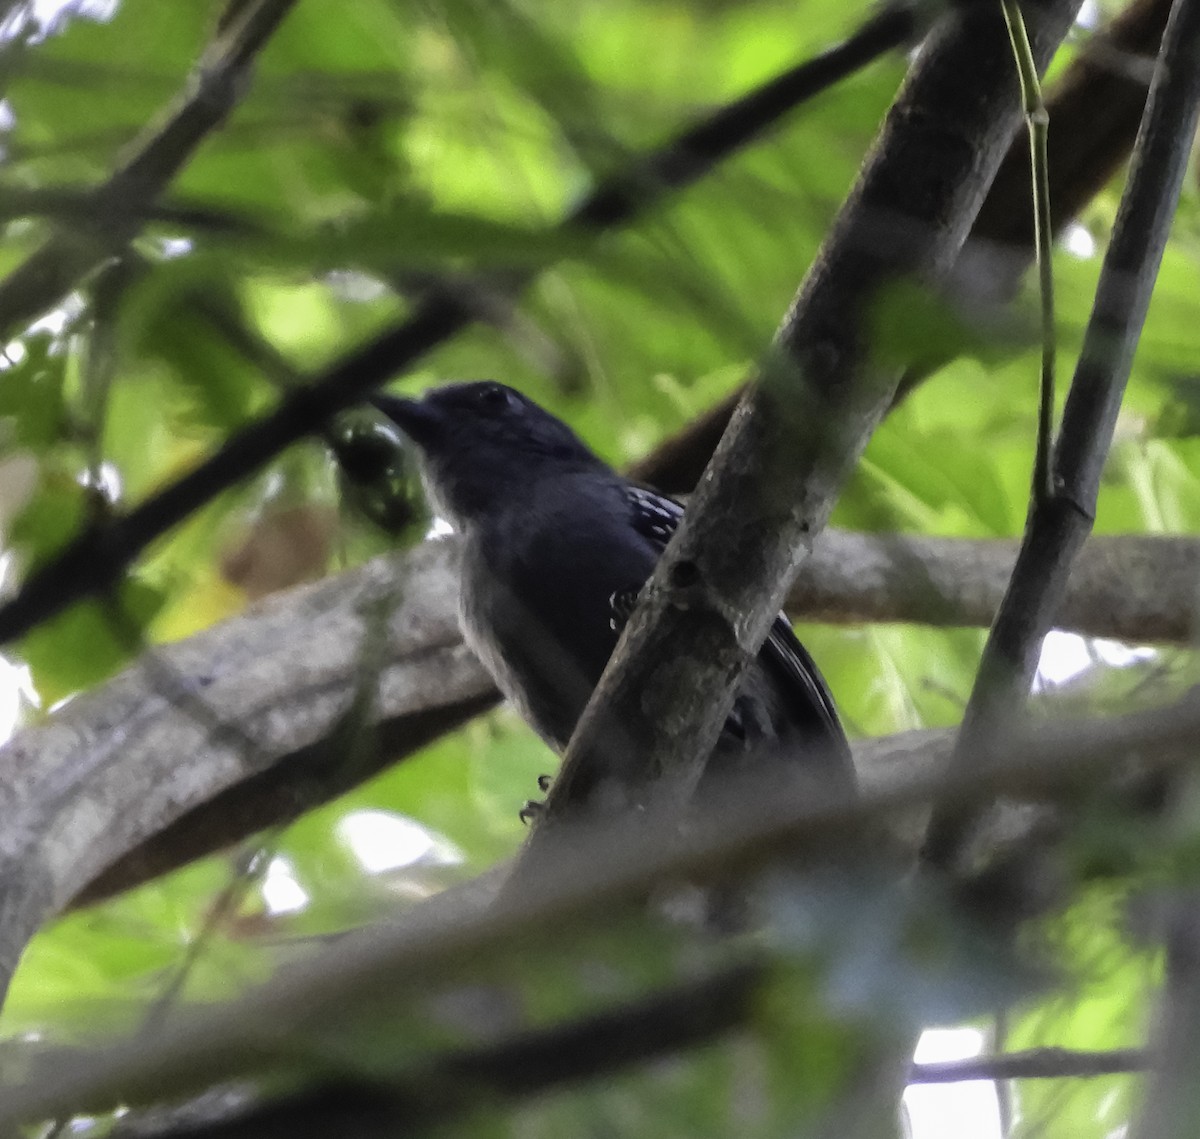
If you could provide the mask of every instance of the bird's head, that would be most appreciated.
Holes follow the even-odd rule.
[[[417,400],[385,394],[373,398],[374,405],[398,425],[419,449],[426,486],[434,510],[459,530],[482,519],[499,506],[517,503],[540,480],[604,465],[565,424],[514,389],[491,380],[453,384],[433,389]]]

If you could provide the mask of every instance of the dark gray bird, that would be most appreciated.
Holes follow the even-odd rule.
[[[566,425],[520,393],[498,382],[458,383],[431,390],[420,401],[382,394],[373,401],[418,447],[430,506],[464,537],[460,615],[464,636],[507,698],[555,751],[561,754],[617,642],[619,631],[684,512],[679,503],[621,477],[588,449]],[[724,772],[765,755],[796,761],[821,789],[837,795],[854,790],[854,776],[847,743],[828,689],[814,663],[781,614],[745,680],[707,770]]]

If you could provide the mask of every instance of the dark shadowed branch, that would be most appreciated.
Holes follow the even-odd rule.
[[[147,546],[209,501],[265,465],[288,446],[319,430],[334,414],[360,401],[372,390],[472,323],[484,299],[479,293],[516,292],[530,281],[529,273],[507,273],[498,285],[436,290],[417,305],[410,318],[343,357],[283,399],[273,411],[237,431],[207,460],[127,513],[81,534],[54,558],[30,574],[15,597],[0,608],[0,643],[7,643],[80,598],[109,589]],[[899,5],[882,10],[842,45],[785,72],[683,131],[679,136],[597,187],[556,228],[567,235],[599,232],[628,221],[660,202],[666,194],[692,183],[760,135],[801,102],[905,41],[915,28],[909,8]]]
[[[466,1058],[464,1066],[453,1055],[437,1066],[424,1087],[411,1080],[404,1086],[342,1082],[276,1101],[254,1103],[252,1097],[212,1094],[181,1107],[134,1114],[113,1132],[115,1139],[128,1135],[143,1139],[260,1139],[266,1136],[393,1135],[400,1129],[439,1124],[478,1105],[523,1090],[548,1090],[562,1078],[583,1079],[653,1057],[660,1049],[669,1053],[719,1037],[749,1020],[754,977],[749,965],[618,1010],[537,1034],[537,1040],[503,1042]],[[1142,1072],[1147,1067],[1147,1055],[1138,1048],[1089,1053],[1048,1047],[1024,1052],[913,1066],[908,1077],[913,1084],[948,1083],[975,1080],[1085,1078]]]
[[[220,1113],[209,1122],[173,1118],[171,1111],[160,1125],[141,1119],[135,1133],[141,1139],[263,1139],[268,1136],[392,1136],[442,1125],[480,1108],[493,1107],[567,1084],[602,1077],[639,1063],[709,1043],[751,1020],[756,996],[767,970],[749,963],[737,965],[583,1018],[547,1028],[532,1030],[474,1049],[434,1055],[416,1071],[386,1082],[332,1081],[293,1095]]]
[[[909,1078],[911,1083],[951,1083],[980,1080],[1093,1078],[1145,1072],[1150,1065],[1150,1059],[1145,1049],[1129,1048],[1100,1051],[1081,1051],[1051,1047],[1045,1047],[1019,1052],[932,1063],[914,1063]]]

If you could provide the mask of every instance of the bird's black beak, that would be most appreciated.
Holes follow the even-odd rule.
[[[422,447],[436,443],[440,439],[444,425],[444,417],[426,402],[387,394],[380,394],[372,397],[369,402],[397,425],[412,440]]]

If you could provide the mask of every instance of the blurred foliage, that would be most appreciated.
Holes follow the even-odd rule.
[[[543,232],[600,175],[700,113],[847,33],[860,14],[827,0],[579,0],[569,5],[520,0],[357,1],[353,4],[300,3],[264,51],[245,100],[180,173],[166,201],[204,209],[195,224],[155,222],[136,240],[137,270],[113,317],[94,305],[90,281],[6,347],[0,367],[0,513],[12,577],[78,532],[101,494],[110,507],[136,503],[217,446],[227,431],[275,403],[290,377],[313,371],[400,317],[431,280],[486,267],[548,265],[519,308],[454,339],[397,382],[410,393],[447,378],[501,377],[552,408],[616,465],[633,461],[734,388],[771,337],[898,87],[905,61],[887,58],[814,101],[767,138],[630,229],[585,246]],[[751,1030],[682,1060],[667,1061],[467,1127],[482,1134],[783,1134],[835,1094],[850,1060],[903,1022],[980,1018],[1021,992],[1006,1044],[1090,1047],[1136,1043],[1144,1026],[1155,955],[1130,942],[1115,891],[1097,889],[1038,935],[1039,980],[986,956],[995,992],[980,997],[980,950],[948,948],[922,917],[881,913],[839,895],[816,908],[855,937],[791,956],[773,975]],[[188,1000],[216,1001],[263,977],[325,935],[370,922],[512,854],[523,834],[516,811],[552,758],[510,712],[500,709],[287,829],[244,898],[208,938],[184,989]],[[119,623],[84,605],[40,629],[18,648],[32,682],[23,721],[119,669],[143,640],[178,638],[238,611],[248,599],[285,583],[254,568],[288,562],[287,581],[329,572],[385,548],[386,540],[351,518],[336,523],[337,479],[321,443],[305,444],[180,526],[137,566],[117,599]],[[935,318],[927,299],[880,311],[887,351],[905,352],[915,343],[960,354],[884,421],[840,502],[834,522],[847,527],[976,537],[1018,534],[1024,518],[1036,400],[1036,349]],[[218,1],[92,0],[25,27],[1,46],[3,186],[58,189],[98,184],[180,89],[223,9]],[[136,1026],[203,927],[235,864],[216,856],[101,906],[63,918],[29,947],[0,1022],[3,1032],[63,1038]],[[1192,184],[1182,205],[1131,382],[1096,526],[1104,533],[1200,529],[1200,196]],[[972,681],[983,632],[881,626],[801,629],[857,735],[957,723]],[[687,946],[644,921],[507,957],[480,964],[478,977],[545,1021],[677,975]],[[1111,1135],[1129,1115],[1131,1080],[1023,1084],[1014,1091],[1020,1134]],[[1069,696],[1084,709],[1132,706],[1140,689],[1188,672],[1187,653],[1113,662],[1097,654]],[[1056,262],[1064,368],[1079,345],[1100,261],[1061,249]],[[0,267],[7,274],[69,216],[8,221]],[[88,340],[102,333],[116,345],[113,380],[99,416],[85,384]],[[913,1007],[848,1011],[835,990],[849,976],[872,992],[903,990]],[[412,1049],[451,1037],[415,1008],[385,1034]],[[1120,185],[1096,198],[1079,223],[1102,250]],[[356,1064],[375,1057],[378,1033],[342,1042]],[[236,322],[263,351],[255,360],[212,315]],[[103,488],[85,474],[99,455]]]

